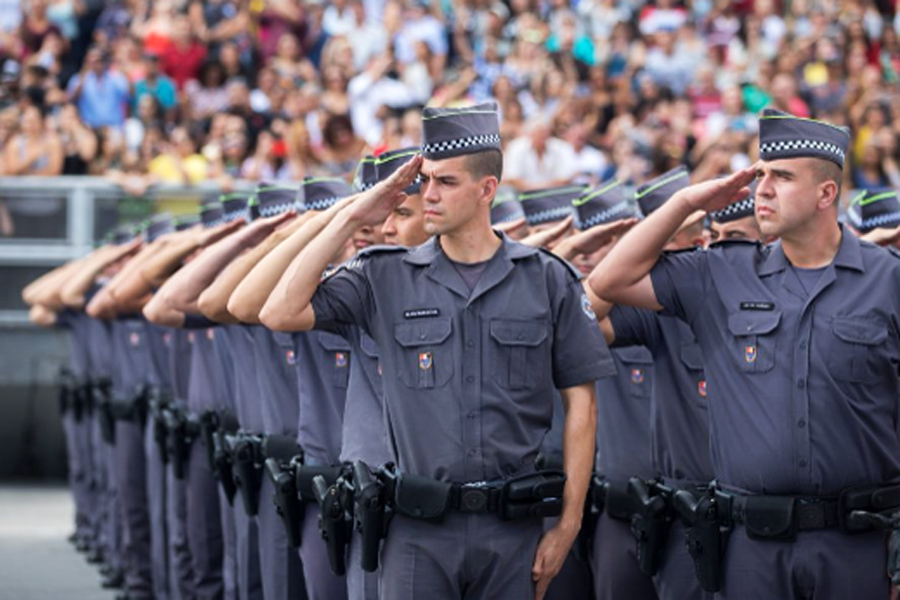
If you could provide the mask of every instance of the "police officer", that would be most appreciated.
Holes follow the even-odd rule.
[[[676,315],[690,325],[702,349],[709,388],[717,401],[709,403],[711,457],[722,491],[688,505],[702,531],[732,531],[725,551],[725,539],[692,538],[700,573],[708,587],[721,587],[720,597],[836,598],[888,596],[884,533],[873,529],[880,521],[867,515],[899,506],[900,442],[892,419],[900,386],[896,367],[898,356],[897,320],[900,307],[894,292],[900,276],[896,255],[860,241],[837,223],[837,206],[845,154],[851,138],[844,129],[766,109],[760,119],[760,162],[725,179],[701,183],[681,191],[621,242],[590,280],[600,297]],[[718,210],[744,197],[754,177],[758,178],[755,210],[762,234],[781,238],[773,244],[725,243],[705,252],[660,256],[661,249],[680,223],[695,210]]]
[[[496,107],[490,104],[464,109],[425,109],[423,163],[418,156],[348,207],[295,259],[260,314],[263,322],[277,329],[333,328],[340,324],[361,324],[378,343],[382,358],[385,407],[392,451],[401,473],[393,498],[398,510],[382,550],[381,594],[385,599],[428,593],[444,598],[523,598],[536,592],[539,599],[563,562],[579,528],[593,454],[593,380],[614,370],[575,272],[555,258],[497,236],[490,229],[489,212],[502,168]],[[541,518],[509,522],[487,512],[515,510],[510,503],[492,503],[505,480],[532,473],[537,451],[551,421],[553,384],[560,389],[568,406],[565,465],[568,475],[559,526],[543,535]],[[422,171],[426,232],[441,236],[414,249],[381,249],[366,253],[318,286],[321,273],[340,246],[363,223],[381,223],[404,198],[403,192]],[[525,484],[524,504],[534,499],[534,488]]]

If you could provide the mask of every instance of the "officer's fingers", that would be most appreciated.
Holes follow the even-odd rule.
[[[549,587],[549,585],[552,579],[549,577],[542,577],[536,581],[535,590],[535,600],[543,600]]]

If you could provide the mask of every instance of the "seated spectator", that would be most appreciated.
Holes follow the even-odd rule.
[[[59,28],[48,19],[48,0],[29,0],[19,31],[19,38],[21,45],[19,57],[25,58],[38,52],[43,45],[45,37],[49,35],[54,35],[63,39],[63,35]]]
[[[323,146],[320,153],[322,161],[322,168],[326,173],[336,176],[343,176],[353,173],[366,143],[355,135],[350,117],[346,115],[331,115],[327,119],[323,128]]]
[[[96,129],[105,126],[121,128],[124,124],[130,91],[127,79],[119,71],[112,70],[109,57],[96,48],[88,52],[83,70],[70,80],[68,88],[69,99],[77,104],[82,119],[89,126]]]
[[[259,134],[253,154],[244,161],[241,170],[241,178],[256,181],[270,181],[291,179],[291,170],[289,165],[286,161],[286,145],[283,139],[276,139],[270,130],[265,130]]]
[[[147,129],[153,127],[161,127],[163,123],[163,112],[159,102],[154,95],[146,94],[139,99],[137,106],[137,110],[126,121],[124,129],[125,143],[127,150],[132,151],[136,151],[140,147]]]
[[[59,135],[47,125],[46,116],[40,107],[33,105],[26,107],[22,112],[19,132],[8,140],[4,148],[5,175],[31,175],[56,176],[62,173],[64,157],[62,144]]]
[[[77,108],[74,104],[67,103],[60,110],[58,120],[58,128],[64,156],[62,171],[62,175],[87,175],[89,166],[96,156],[98,151],[98,142],[95,133],[81,121]]]
[[[224,71],[220,63],[214,60],[210,60],[204,64],[199,74],[199,79],[186,82],[185,90],[191,117],[196,120],[206,119],[217,113],[228,109],[228,93]]]
[[[299,180],[306,176],[318,176],[328,174],[320,158],[313,148],[307,127],[303,121],[297,120],[290,124],[285,138],[291,179]]]
[[[551,137],[552,125],[547,118],[535,118],[526,125],[526,134],[510,143],[504,155],[504,183],[521,190],[569,184],[576,174],[577,159],[572,146],[563,140]]]
[[[176,21],[175,10],[173,0],[154,0],[150,3],[150,11],[147,15],[147,7],[141,7],[133,18],[130,28],[132,34],[142,41],[144,51],[150,53],[161,54],[165,52],[172,42],[172,34],[175,28]]]
[[[195,184],[205,181],[209,174],[209,166],[205,157],[196,152],[196,145],[187,128],[179,126],[173,129],[168,141],[161,144],[160,154],[151,160],[148,165],[148,173],[154,181],[179,184]]]
[[[602,151],[588,144],[588,130],[582,122],[576,122],[568,128],[564,136],[565,141],[571,145],[575,158],[575,172],[578,180],[593,184],[599,183],[602,175],[608,166],[608,160]]]
[[[186,17],[181,16],[175,18],[171,42],[160,56],[163,72],[174,80],[178,89],[182,90],[188,81],[202,79],[202,71],[207,55],[207,49],[192,35],[190,23]]]

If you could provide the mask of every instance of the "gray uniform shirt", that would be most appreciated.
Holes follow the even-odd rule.
[[[113,369],[113,359],[111,339],[110,335],[111,327],[110,323],[104,320],[91,318],[87,321],[88,335],[88,351],[90,355],[91,376],[96,377],[111,377]]]
[[[312,299],[319,329],[358,323],[379,344],[384,375],[384,398],[390,442],[403,471],[442,480],[465,482],[494,480],[534,468],[535,456],[551,424],[553,387],[570,388],[616,372],[576,272],[551,254],[504,239],[471,293],[443,252],[437,237],[414,249],[384,247],[366,250],[323,282]]]
[[[652,356],[655,377],[650,408],[650,444],[655,472],[668,480],[689,483],[705,483],[714,478],[709,450],[709,429],[707,405],[707,389],[701,350],[690,328],[680,319],[660,315],[652,311],[618,306],[611,311],[609,317],[615,331],[614,347],[642,344]]]
[[[299,399],[296,373],[289,352],[294,352],[292,348],[285,349],[283,344],[293,345],[291,334],[275,333],[264,327],[253,328],[254,349],[258,369],[259,399],[265,433],[279,435],[295,436],[298,417]]]
[[[234,410],[232,398],[233,394],[233,378],[229,372],[230,366],[230,351],[224,327],[212,327],[204,329],[187,330],[186,336],[191,347],[191,374],[189,379],[188,404],[192,413],[198,415],[207,410]]]
[[[900,395],[898,325],[900,310],[900,260],[897,255],[861,241],[844,231],[838,253],[808,297],[778,242],[768,246],[734,242],[713,246],[709,251],[663,256],[651,273],[656,297],[668,312],[690,324],[703,350],[710,397],[711,450],[715,475],[724,483],[758,493],[833,495],[844,487],[900,481],[900,436],[898,432],[898,399]]]
[[[115,396],[126,398],[130,398],[134,395],[139,384],[156,384],[151,365],[151,360],[144,320],[136,318],[121,318],[112,322],[112,330],[113,348],[116,365],[112,378],[112,389]]]
[[[656,475],[651,458],[650,412],[652,391],[656,384],[653,358],[647,349],[639,346],[613,348],[611,352],[618,372],[617,376],[598,380],[596,384],[598,403],[597,453],[597,472],[607,478],[621,480],[636,476],[648,479]]]
[[[253,330],[261,326],[240,325],[230,325],[226,328],[229,341],[232,359],[230,365],[234,383],[234,408],[242,430],[247,432],[260,433],[264,432],[265,426],[263,421],[261,396],[258,380],[258,366],[254,348],[255,342]]]

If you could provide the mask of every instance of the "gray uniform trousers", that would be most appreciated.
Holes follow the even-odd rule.
[[[150,523],[146,490],[147,474],[143,427],[137,422],[130,420],[116,420],[115,468],[118,491],[119,506],[123,527],[123,559],[126,577],[126,588],[129,594],[129,599],[143,599],[152,597],[151,538]]]
[[[224,543],[222,567],[222,580],[224,588],[224,600],[239,600],[238,590],[237,538],[234,514],[223,490],[219,488],[218,493],[220,510],[222,537]]]
[[[636,556],[635,540],[631,531],[629,523],[611,518],[605,511],[597,521],[594,539],[592,560],[595,595],[596,600],[656,600],[657,596],[652,579],[640,571]]]
[[[301,532],[301,545],[299,549],[299,554],[302,565],[308,600],[345,600],[347,596],[347,586],[346,577],[337,577],[331,572],[326,552],[325,543],[320,534],[318,526],[319,508],[315,502],[307,502],[305,506],[304,520]]]
[[[103,467],[106,472],[106,484],[101,503],[101,509],[104,521],[104,532],[103,539],[105,543],[104,551],[106,563],[115,570],[124,569],[123,554],[123,528],[118,493],[118,484],[116,476],[116,467],[115,446],[107,444],[101,441],[100,445],[103,461]]]
[[[259,600],[263,598],[259,556],[259,548],[258,527],[255,519],[248,516],[245,511],[241,494],[239,492],[235,494],[232,510],[234,515],[236,554],[238,597],[242,600]]]
[[[81,479],[78,485],[81,502],[84,513],[81,518],[84,523],[84,531],[92,546],[97,546],[98,513],[99,493],[96,478],[92,434],[92,420],[85,411],[82,420],[74,423],[75,435],[81,471]]]
[[[187,539],[193,577],[192,589],[197,600],[222,600],[224,591],[223,570],[223,531],[221,515],[218,484],[210,469],[205,447],[196,441],[192,446],[187,470],[186,485],[186,503]],[[230,508],[225,504],[223,512],[230,514]],[[236,600],[234,593],[228,600]],[[232,593],[234,588],[232,581]]]
[[[676,519],[671,526],[669,533],[665,555],[659,571],[653,579],[659,600],[712,600],[714,595],[703,590],[694,572],[694,563],[688,551],[685,540],[686,530],[680,520]]]
[[[109,484],[109,475],[106,456],[107,448],[101,437],[98,420],[95,414],[90,419],[91,453],[92,459],[94,488],[94,505],[93,524],[95,536],[98,545],[104,554],[104,558],[108,563],[110,551],[110,542],[107,537],[108,505],[107,501]]]
[[[370,573],[363,570],[360,565],[361,539],[360,535],[354,531],[348,548],[347,561],[347,572],[346,579],[348,600],[378,600],[378,572]]]
[[[147,477],[146,484],[151,533],[151,553],[152,577],[155,600],[170,600],[170,589],[168,555],[168,542],[166,496],[167,470],[162,462],[158,446],[154,438],[152,425],[148,424],[145,430],[146,473]]]
[[[174,469],[170,467],[167,471],[166,491],[167,495],[166,500],[170,591],[173,600],[194,600],[194,578],[190,550],[188,543],[187,520],[187,479],[180,480],[175,477]]]
[[[302,567],[297,552],[288,544],[287,533],[272,500],[274,488],[269,476],[264,476],[261,487],[257,520],[259,533],[259,544],[260,564],[263,594],[264,600],[300,600],[306,597]]]
[[[886,599],[890,597],[890,587],[886,572],[887,535],[882,532],[848,535],[837,529],[800,532],[793,543],[749,540],[744,527],[739,526],[732,532],[725,555],[724,589],[714,597],[724,600],[754,600],[762,598],[808,600]]]
[[[62,424],[65,437],[67,452],[68,476],[69,484],[75,507],[75,534],[80,538],[88,538],[90,528],[88,500],[84,484],[87,476],[79,441],[79,432],[75,422],[73,413],[71,409],[62,416]]]
[[[491,514],[473,514],[449,513],[440,525],[396,515],[393,519],[381,552],[382,568],[379,579],[380,598],[395,600],[415,600],[423,598],[478,600],[517,600],[533,598],[534,588],[531,573],[537,546],[543,532],[543,525],[541,520],[506,522]]]

